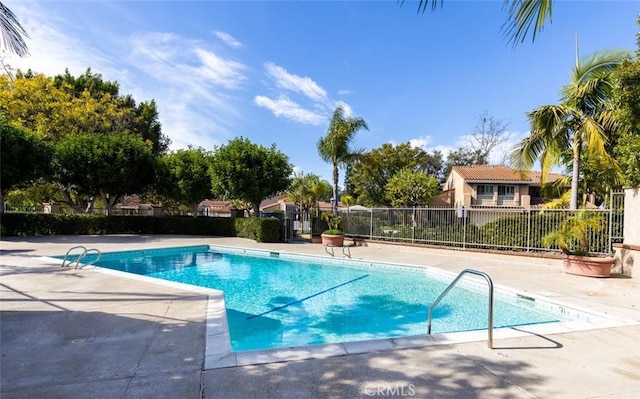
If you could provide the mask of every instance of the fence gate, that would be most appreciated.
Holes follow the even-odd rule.
[[[295,208],[290,208],[285,211],[282,223],[284,223],[284,234],[283,239],[286,243],[298,239],[302,239],[304,234],[311,234],[311,222],[310,213],[307,211],[301,211]]]
[[[609,224],[610,241],[613,243],[619,243],[623,242],[624,210],[625,191],[615,191],[611,190],[608,207],[610,213]]]

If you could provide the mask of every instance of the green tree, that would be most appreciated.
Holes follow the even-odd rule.
[[[629,54],[624,50],[603,50],[581,58],[577,58],[575,67],[571,71],[571,82],[563,87],[561,94],[561,102],[557,105],[544,105],[528,113],[531,130],[530,135],[521,141],[513,152],[511,157],[513,166],[520,170],[529,170],[538,159],[542,168],[543,184],[549,170],[556,165],[564,164],[573,172],[571,192],[570,209],[577,209],[577,203],[581,155],[583,151],[591,157],[600,159],[602,165],[618,166],[606,149],[606,143],[619,128],[619,124],[609,101],[612,87],[612,72]]]
[[[356,204],[354,197],[348,194],[342,194],[340,200],[341,202],[344,206],[349,207],[350,207]]]
[[[0,35],[2,43],[2,47],[16,54],[21,57],[29,54],[27,45],[24,38],[29,36],[28,35],[12,11],[0,2]]]
[[[286,155],[276,149],[275,144],[270,148],[266,148],[260,145],[252,143],[247,139],[240,137],[229,141],[227,145],[217,147],[214,151],[211,167],[211,176],[213,193],[230,200],[243,200],[251,203],[255,217],[259,216],[259,206],[262,200],[285,190],[289,187],[292,168]]]
[[[505,35],[514,47],[525,40],[530,31],[532,35],[532,41],[535,41],[536,34],[542,30],[546,24],[547,20],[552,21],[552,14],[553,0],[505,0],[503,4],[508,11],[507,19],[502,28]],[[418,11],[426,11],[430,2],[432,10],[437,9],[438,0],[419,0]],[[440,0],[440,4],[443,5],[443,0]],[[401,0],[401,5],[405,1]]]
[[[319,176],[312,173],[306,174],[302,173],[295,174],[286,193],[289,200],[293,202],[305,213],[313,209],[318,210],[318,202],[321,200],[328,200],[332,192],[332,188],[330,184]]]
[[[1,175],[0,186],[0,214],[4,208],[4,201],[9,190],[16,188],[21,185],[25,185],[39,178],[46,176],[49,169],[52,155],[52,151],[51,147],[33,133],[26,129],[13,126],[8,123],[4,118],[0,117],[0,171]]]
[[[74,77],[68,71],[53,78],[40,74],[18,72],[14,80],[5,75],[0,76],[0,111],[14,125],[25,127],[55,142],[70,134],[97,134],[128,133],[138,135],[151,143],[155,154],[163,153],[168,148],[169,139],[162,134],[155,102],[143,102],[138,105],[130,95],[123,96],[118,93],[119,89],[117,82],[104,81],[100,74],[92,73],[89,68],[84,74]]]
[[[615,157],[621,168],[623,177],[623,184],[630,187],[636,187],[640,186],[640,134],[625,134],[619,141],[614,151]]]
[[[152,150],[154,154],[160,154],[167,151],[171,142],[168,136],[163,134],[161,128],[161,124],[159,121],[159,115],[155,99],[147,102],[142,102],[138,104],[135,110],[135,118],[132,125],[132,131],[140,135],[145,140],[152,144]]]
[[[408,169],[403,169],[390,178],[385,188],[385,194],[387,199],[393,207],[415,207],[428,205],[440,191],[440,185],[437,179],[433,176],[426,175],[425,173],[415,171]]]
[[[96,198],[101,197],[108,209],[126,194],[143,193],[154,181],[156,160],[151,151],[150,146],[139,137],[125,134],[92,134],[67,136],[56,144],[54,159],[54,170],[56,180],[66,188],[66,197],[64,202],[73,207],[86,207],[87,211],[91,211]]]
[[[379,148],[371,150],[361,155],[354,164],[349,179],[358,197],[358,203],[368,206],[382,205],[387,206],[391,205],[385,193],[385,188],[390,179],[397,173],[404,169],[424,173],[433,170],[430,156],[423,149],[413,146],[409,142],[397,145],[386,143]]]
[[[613,144],[614,148],[613,153],[622,170],[622,184],[633,187],[640,186],[640,141],[640,31],[637,35],[638,47],[635,60],[626,60],[618,67],[614,73],[616,84],[614,88],[614,99],[618,112],[617,116],[626,128]],[[638,21],[640,26],[640,17]]]
[[[319,154],[324,161],[332,163],[333,171],[333,194],[332,211],[334,215],[337,214],[339,171],[339,166],[345,166],[355,158],[361,152],[351,148],[351,143],[355,135],[360,129],[369,129],[364,119],[357,117],[345,117],[343,107],[339,106],[334,110],[326,135],[319,140],[317,146]]]
[[[486,164],[488,161],[488,153],[481,149],[473,149],[461,147],[449,153],[445,162],[443,172],[444,182],[450,173],[453,166],[465,166]]]
[[[163,156],[159,160],[157,192],[162,195],[181,204],[184,204],[193,210],[193,215],[196,216],[198,204],[203,200],[212,196],[212,190],[210,168],[212,160],[212,154],[201,148],[194,148],[190,147],[187,149],[182,149]]]

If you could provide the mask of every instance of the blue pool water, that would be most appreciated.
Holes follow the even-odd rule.
[[[427,309],[453,278],[449,279],[430,277],[427,270],[389,265],[377,265],[363,262],[296,256],[286,259],[284,254],[248,251],[244,254],[237,250],[205,246],[166,249],[104,253],[97,266],[178,282],[224,290],[232,348],[236,351],[308,345],[427,334]],[[461,283],[451,291],[433,311],[432,333],[451,332],[486,329],[488,302],[486,286],[476,290]],[[494,327],[501,327],[561,321],[560,316],[542,311],[528,300],[506,300],[495,295]]]

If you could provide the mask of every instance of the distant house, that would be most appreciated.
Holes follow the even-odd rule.
[[[260,213],[269,213],[282,212],[286,213],[288,212],[292,212],[296,210],[296,204],[289,200],[286,196],[282,195],[278,195],[269,198],[262,201],[259,207]]]
[[[213,217],[232,217],[233,212],[230,206],[231,202],[222,200],[208,200],[208,199],[201,202],[198,206],[198,216]]]
[[[527,171],[522,173],[504,165],[473,165],[471,166],[454,166],[444,185],[444,190],[434,201],[432,205],[457,207],[462,206],[467,207],[519,207],[528,208],[542,203],[541,188],[541,171]],[[554,173],[548,173],[546,183],[551,183],[566,176]]]
[[[140,198],[136,195],[132,195],[130,196],[125,196],[122,201],[114,206],[111,214],[118,215],[147,216],[163,216],[163,208],[150,204],[140,203]]]
[[[278,195],[265,200],[261,203],[259,208],[261,213],[265,213],[284,212],[284,213],[297,211],[297,206],[294,202],[290,200],[284,195]],[[324,201],[318,201],[318,205],[320,212],[329,211],[331,210],[331,203]]]

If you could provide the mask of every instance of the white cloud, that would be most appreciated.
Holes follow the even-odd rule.
[[[339,90],[338,93],[339,95],[344,96],[349,95],[353,93],[353,91],[345,89],[341,90]]]
[[[214,34],[221,40],[230,47],[237,48],[242,46],[242,43],[229,34],[224,32],[219,31],[215,31]]]
[[[241,62],[211,50],[205,43],[168,32],[145,32],[130,36],[124,36],[113,31],[100,36],[103,42],[97,44],[90,41],[90,35],[82,35],[83,27],[63,15],[50,12],[34,2],[32,8],[16,4],[15,12],[19,12],[21,22],[29,34],[28,44],[31,55],[23,58],[13,57],[4,61],[13,67],[32,70],[53,76],[63,73],[67,67],[72,75],[80,75],[90,66],[93,72],[101,74],[103,79],[119,82],[121,94],[131,94],[137,102],[154,99],[158,107],[162,131],[172,139],[172,148],[182,148],[190,144],[207,148],[225,141],[232,136],[233,125],[239,119],[239,112],[234,104],[234,92],[243,87],[247,67]]]
[[[421,136],[423,137],[414,138],[409,140],[409,142],[412,147],[416,147],[424,149],[426,149],[428,144],[431,140],[431,136]]]
[[[14,68],[24,70],[31,69],[37,73],[42,73],[48,76],[52,76],[64,73],[65,69],[69,69],[70,73],[77,75],[85,72],[88,67],[106,73],[110,71],[115,73],[115,64],[96,48],[78,38],[58,30],[55,25],[65,23],[53,14],[49,14],[38,5],[33,3],[33,7],[27,7],[23,4],[18,3],[13,10],[20,18],[21,23],[30,36],[25,39],[30,55],[22,58],[10,54],[4,62]]]
[[[343,101],[336,101],[335,106],[336,107],[341,106],[343,109],[343,113],[345,117],[354,117],[354,112],[351,106],[345,102]]]
[[[223,58],[210,51],[200,48],[195,48],[194,52],[203,63],[194,70],[204,79],[211,80],[212,83],[228,88],[237,88],[245,79],[244,73],[245,67],[243,64],[237,61]]]
[[[158,33],[149,33],[132,38],[130,63],[146,73],[146,77],[150,82],[143,90],[158,100],[163,131],[171,136],[174,148],[180,148],[190,144],[207,148],[222,142],[231,136],[230,127],[239,114],[230,100],[232,90],[240,88],[246,77],[244,73],[246,66],[239,61],[223,57],[202,46],[200,42],[184,38],[174,34]]]
[[[274,79],[277,87],[295,92],[298,92],[303,94],[314,101],[323,102],[327,100],[327,92],[309,77],[302,77],[289,73],[283,68],[268,61],[264,66],[268,75]]]
[[[345,116],[350,117],[354,116],[354,112],[351,106],[343,101],[329,98],[325,89],[309,77],[303,77],[289,73],[286,69],[271,62],[264,62],[265,73],[270,79],[265,83],[270,91],[277,93],[277,96],[258,95],[254,97],[254,104],[271,110],[275,116],[287,118],[300,123],[314,125],[326,124],[337,105],[343,107]],[[297,94],[296,100],[290,99]]]
[[[326,116],[305,109],[285,96],[281,96],[275,100],[265,96],[258,95],[254,99],[255,104],[270,110],[278,117],[284,117],[305,124],[316,125],[320,125],[326,121]]]

